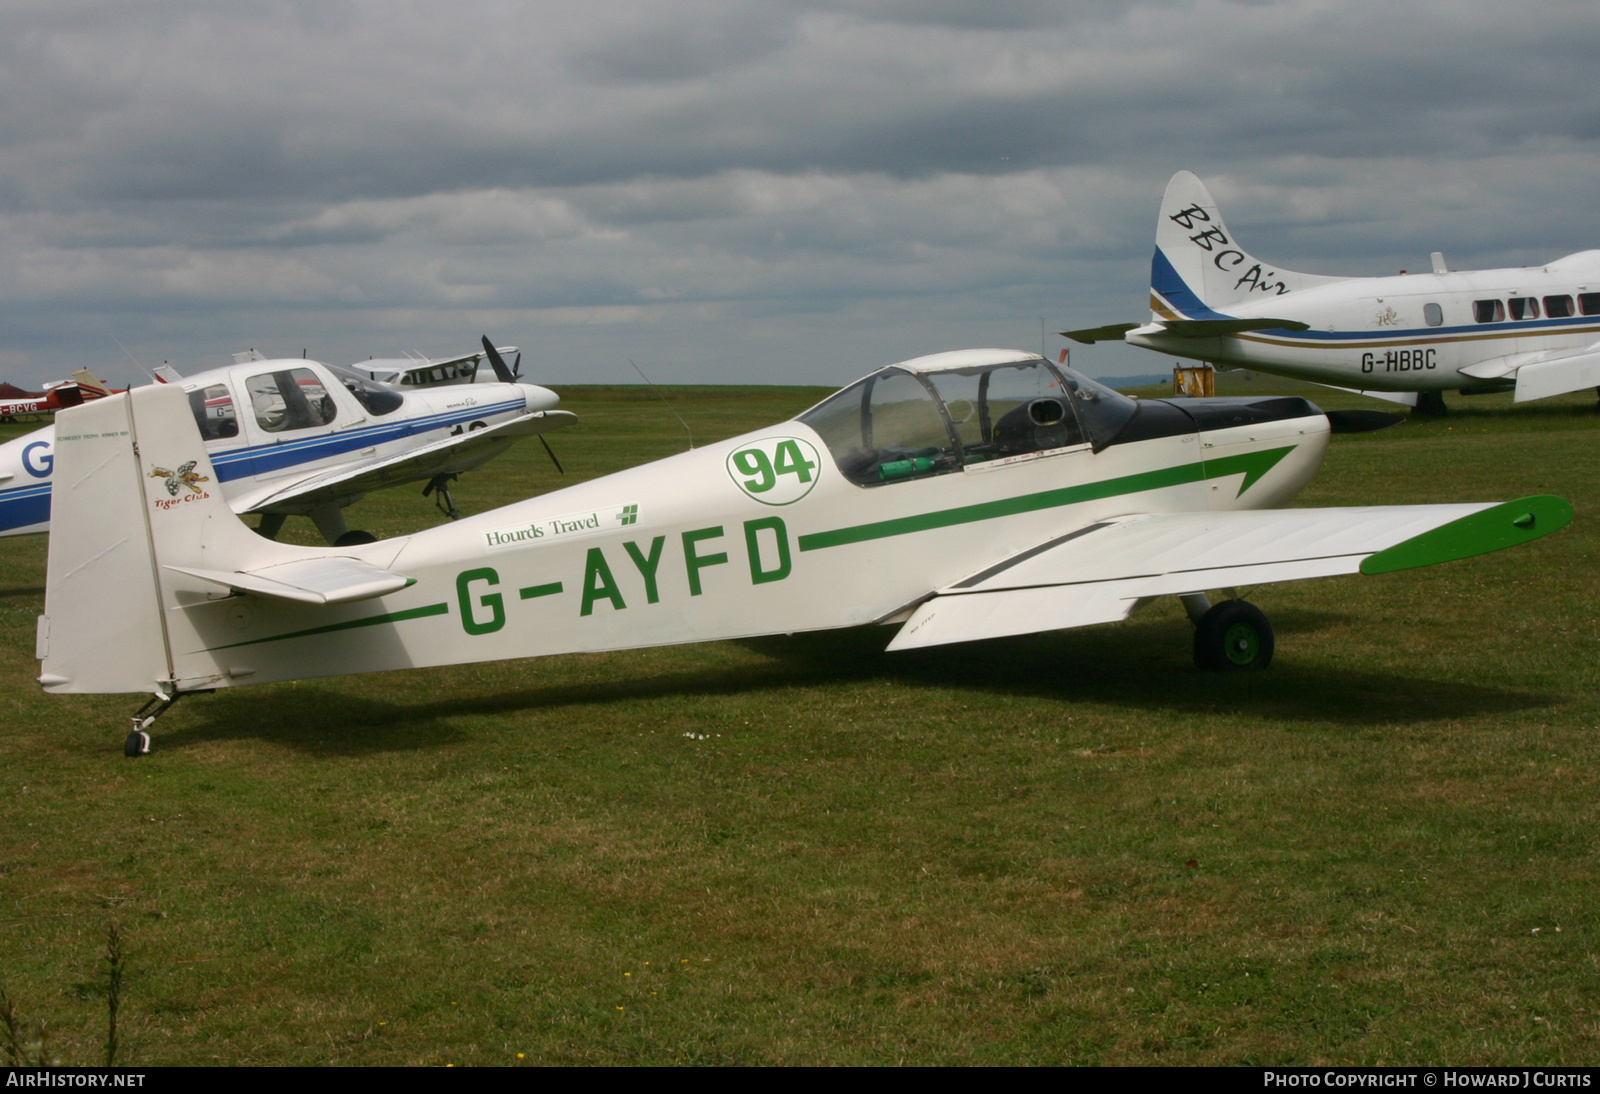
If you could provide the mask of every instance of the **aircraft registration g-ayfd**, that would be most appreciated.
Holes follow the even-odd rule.
[[[1150,323],[1124,323],[1061,333],[1081,343],[1116,340],[1164,353],[1303,379],[1414,405],[1425,411],[1442,412],[1444,390],[1475,394],[1514,390],[1517,403],[1600,386],[1600,249],[1577,252],[1541,267],[1451,272],[1439,252],[1431,256],[1432,272],[1373,278],[1348,278],[1297,273],[1265,264],[1244,251],[1226,227],[1216,203],[1200,179],[1185,170],[1170,179],[1161,206],[1150,280]]]
[[[309,515],[329,543],[369,534],[347,530],[342,510],[372,490],[424,480],[454,516],[448,481],[499,456],[517,437],[559,429],[577,418],[556,408],[560,398],[546,388],[518,382],[485,338],[484,344],[501,382],[400,391],[348,370],[305,359],[272,360],[246,353],[233,365],[170,380],[184,395],[206,451],[206,471],[185,459],[169,465],[158,489],[169,501],[183,501],[205,492],[221,495],[236,513],[261,513],[260,533],[274,538],[289,515]],[[0,445],[0,536],[49,532],[59,423]]]
[[[183,695],[247,683],[887,623],[899,625],[891,650],[1113,622],[1154,597],[1179,596],[1195,621],[1195,657],[1206,669],[1260,669],[1272,658],[1273,632],[1260,610],[1236,598],[1210,604],[1209,590],[1334,574],[1387,572],[1482,553],[1545,535],[1571,518],[1564,500],[1279,510],[1314,474],[1336,421],[1303,398],[1132,400],[1028,352],[976,349],[921,358],[875,372],[787,422],[411,535],[344,549],[289,546],[251,533],[210,485],[213,465],[183,392],[149,386],[62,413],[57,437],[58,491],[38,643],[43,688],[52,693],[127,692],[151,695],[125,745],[130,756],[147,750],[149,722]],[[165,469],[192,466],[200,486],[169,492]]]

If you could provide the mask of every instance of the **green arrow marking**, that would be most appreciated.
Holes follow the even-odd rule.
[[[1297,446],[1290,446],[1242,454],[994,501],[799,536],[799,550],[808,551],[979,521],[1211,479],[1217,479],[1243,473],[1240,496]]]

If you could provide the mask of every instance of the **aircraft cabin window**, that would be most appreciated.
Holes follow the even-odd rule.
[[[366,411],[374,416],[383,416],[400,408],[404,402],[404,396],[385,385],[343,368],[328,366],[329,370],[356,399]]]
[[[893,368],[878,372],[838,393],[799,417],[823,438],[841,472],[858,485],[872,485],[958,470],[960,466],[957,449],[941,411],[927,387],[912,373]]]
[[[1424,305],[1424,316],[1426,324],[1430,326],[1440,326],[1443,322],[1442,307],[1437,303],[1428,303]]]
[[[1137,410],[1135,401],[1068,369],[1057,370],[1040,357],[1027,361],[914,374],[899,368],[885,369],[841,391],[799,417],[823,439],[841,472],[853,483],[869,486],[956,471],[968,465],[1024,454],[1092,443],[1097,450],[1112,440]]]
[[[1570,295],[1558,295],[1544,297],[1545,313],[1548,318],[1565,318],[1574,316],[1573,299]]]
[[[1600,315],[1600,293],[1581,293],[1578,298],[1581,314],[1585,316]]]
[[[338,410],[332,396],[316,373],[306,367],[255,375],[245,382],[257,423],[264,431],[276,433],[325,425],[333,421]]]
[[[1540,314],[1538,298],[1532,298],[1512,297],[1508,302],[1510,313],[1513,320],[1538,319]]]
[[[1012,365],[978,367],[930,373],[927,377],[939,394],[963,447],[963,463],[970,464],[1031,452],[1084,444],[1085,438],[1072,405],[1071,390],[1041,359]]]
[[[1481,300],[1473,302],[1473,312],[1475,323],[1503,322],[1505,318],[1505,311],[1503,301],[1497,300]]]
[[[236,437],[240,431],[233,401],[226,385],[219,384],[200,389],[191,390],[187,393],[191,408],[204,440],[223,439]]]

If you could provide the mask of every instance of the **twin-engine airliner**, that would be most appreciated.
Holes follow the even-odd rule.
[[[1216,203],[1200,179],[1184,170],[1169,181],[1161,207],[1150,279],[1151,321],[1061,332],[1082,343],[1117,340],[1163,353],[1308,380],[1413,405],[1423,412],[1442,412],[1444,390],[1473,394],[1511,390],[1517,403],[1600,386],[1600,250],[1580,251],[1542,266],[1478,271],[1451,271],[1438,251],[1431,256],[1431,272],[1372,278],[1346,278],[1298,273],[1271,266],[1246,253],[1226,227]]]

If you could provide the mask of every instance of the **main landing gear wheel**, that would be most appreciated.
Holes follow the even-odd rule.
[[[1270,663],[1274,649],[1273,631],[1264,613],[1250,603],[1240,600],[1228,600],[1214,605],[1197,621],[1194,639],[1194,657],[1197,667],[1203,670],[1221,672],[1256,671],[1266,668]]]
[[[142,730],[135,730],[127,736],[125,743],[125,757],[134,758],[150,753],[150,738],[148,733]]]
[[[346,547],[377,542],[378,538],[375,534],[362,530],[350,530],[337,537],[331,546],[338,547]]]

